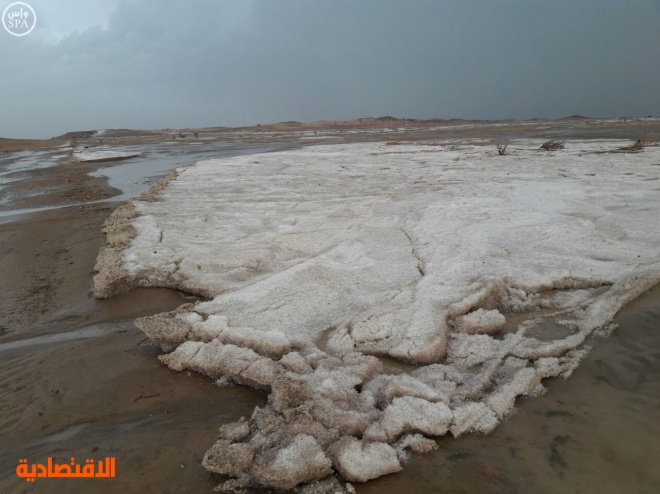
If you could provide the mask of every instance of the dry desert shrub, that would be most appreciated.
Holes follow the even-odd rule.
[[[498,155],[505,155],[510,141],[507,139],[500,139],[495,142],[496,147],[498,152]]]
[[[552,140],[548,140],[550,141],[547,141],[541,145],[541,149],[543,149],[549,151],[564,149],[564,141]]]
[[[636,140],[633,144],[619,148],[614,152],[628,152],[633,153],[642,151],[645,147],[652,146],[657,146],[660,142],[660,136],[654,135],[645,135]]]
[[[644,146],[656,146],[660,145],[660,134],[647,134],[638,139],[642,144]]]

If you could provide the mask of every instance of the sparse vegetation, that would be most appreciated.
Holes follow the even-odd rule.
[[[642,151],[646,147],[660,144],[660,136],[654,135],[645,135],[638,139],[631,145],[622,147],[616,150],[615,152],[624,152],[633,153]]]
[[[495,143],[498,153],[498,155],[505,155],[510,141],[507,139],[503,139],[496,141],[496,143]]]
[[[660,135],[656,134],[647,134],[639,139],[638,141],[641,141],[642,145],[645,146],[656,146],[660,145]]]
[[[564,141],[553,140],[549,140],[542,144],[541,148],[548,151],[552,151],[557,150],[564,149]]]

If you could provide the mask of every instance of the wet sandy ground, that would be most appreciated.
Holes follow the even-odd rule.
[[[172,309],[190,299],[171,290],[143,289],[104,301],[94,300],[88,293],[95,257],[104,240],[101,229],[102,222],[119,203],[106,202],[90,203],[118,195],[103,178],[87,175],[100,165],[62,165],[41,169],[11,184],[12,207],[85,204],[11,218],[0,225],[0,492],[104,493],[127,492],[189,493],[208,492],[223,479],[202,469],[200,461],[222,424],[251,414],[254,407],[265,403],[265,395],[246,388],[221,389],[198,375],[172,372],[157,361],[157,351],[132,324],[134,317]],[[438,451],[411,459],[403,472],[357,486],[359,494],[416,492],[481,493],[651,493],[660,492],[660,286],[618,314],[619,327],[608,339],[594,338],[594,349],[570,379],[549,381],[547,395],[520,401],[516,412],[488,436],[465,436],[459,439],[440,438]],[[50,455],[55,462],[116,457],[118,475],[113,479],[41,479],[30,485],[14,474],[19,458],[43,463]],[[430,139],[432,132],[418,131],[397,136],[403,139]],[[637,135],[627,128],[625,138]]]

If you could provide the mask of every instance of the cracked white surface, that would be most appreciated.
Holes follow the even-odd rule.
[[[637,154],[600,153],[628,143],[603,140],[567,142],[566,149],[552,154],[538,150],[539,141],[513,141],[506,156],[497,156],[494,147],[361,144],[324,146],[204,162],[182,169],[153,202],[134,202],[139,216],[131,221],[137,233],[121,254],[122,271],[96,293],[116,287],[168,286],[207,296],[210,300],[137,321],[139,326],[171,353],[161,358],[174,370],[193,369],[209,376],[271,390],[269,405],[251,418],[247,436],[217,444],[205,466],[231,474],[244,484],[289,487],[326,474],[328,462],[350,479],[365,480],[400,468],[390,445],[413,433],[459,435],[467,431],[489,432],[512,408],[517,396],[542,393],[542,378],[569,374],[585,352],[584,340],[595,330],[607,324],[620,307],[660,280],[660,147],[650,147]],[[313,472],[286,472],[281,459],[315,449]],[[248,445],[252,460],[231,468],[217,465],[238,444]],[[509,312],[528,312],[537,318],[500,333]],[[422,366],[409,371],[372,357],[388,357]],[[375,460],[347,465],[354,454],[373,451]],[[544,333],[546,320],[561,321],[559,332]]]

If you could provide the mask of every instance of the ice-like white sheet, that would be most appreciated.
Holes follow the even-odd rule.
[[[125,159],[133,157],[141,156],[143,152],[135,151],[115,151],[107,149],[85,149],[81,150],[73,151],[73,156],[77,161],[86,162],[90,162],[109,161]]]
[[[542,393],[542,378],[569,375],[587,349],[585,339],[597,329],[605,328],[622,305],[660,281],[660,147],[649,147],[637,154],[605,153],[627,143],[601,140],[567,142],[564,150],[551,153],[539,150],[537,141],[512,141],[505,156],[498,156],[494,146],[409,144],[390,146],[380,143],[335,145],[201,162],[183,169],[148,200],[135,201],[112,216],[107,225],[108,245],[99,255],[94,293],[101,298],[138,286],[168,286],[207,296],[210,300],[139,320],[137,324],[168,353],[160,358],[173,369],[203,372],[224,384],[232,382],[267,389],[271,393],[268,406],[252,415],[243,435],[221,439],[206,456],[204,466],[238,478],[227,486],[257,485],[287,488],[327,475],[331,467],[348,479],[361,481],[398,470],[408,451],[429,450],[425,436],[490,431],[512,409],[516,396]],[[529,312],[533,317],[518,328],[502,332],[508,312]],[[547,320],[557,321],[566,332],[538,336]],[[299,461],[284,461],[311,455],[310,470],[300,469]],[[382,356],[420,366],[409,372]],[[243,462],[229,461],[239,450]]]

